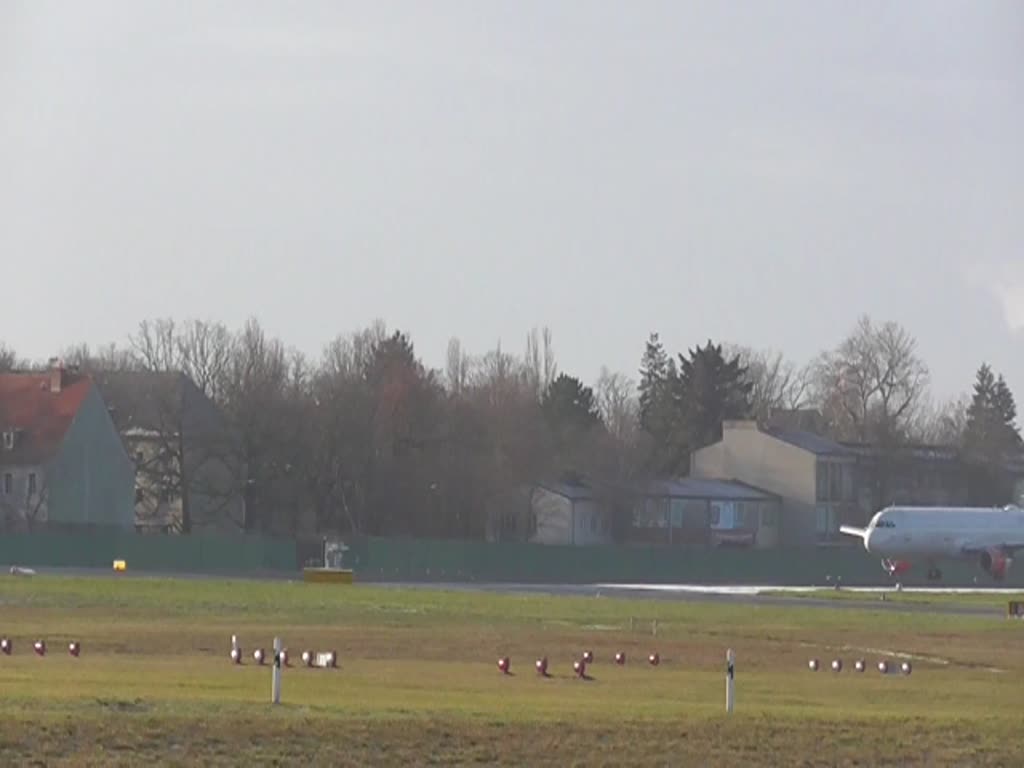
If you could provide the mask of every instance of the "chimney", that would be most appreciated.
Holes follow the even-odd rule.
[[[60,393],[62,388],[64,377],[64,362],[58,358],[51,358],[49,362],[50,367],[49,382],[49,388],[51,393]]]

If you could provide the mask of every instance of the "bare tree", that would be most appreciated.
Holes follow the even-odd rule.
[[[621,373],[609,371],[608,367],[602,367],[595,389],[595,396],[602,420],[611,436],[621,443],[630,445],[635,443],[639,429],[639,404],[635,394],[636,388],[634,381]]]
[[[918,355],[916,342],[907,331],[895,322],[888,322],[876,328],[868,317],[862,317],[853,332],[833,351],[824,353],[815,364],[815,388],[818,401],[834,432],[842,438],[864,441],[877,440],[890,441],[905,438],[928,389],[929,375],[927,367]]]
[[[217,402],[223,402],[226,394],[227,379],[232,358],[234,341],[231,333],[225,325],[219,323],[197,320],[189,320],[173,337],[173,343],[176,348],[176,353],[172,358],[164,362],[177,362],[182,369],[205,394]]]
[[[19,369],[24,365],[17,356],[14,349],[1,342],[0,343],[0,373],[12,371]]]
[[[936,404],[930,403],[921,406],[918,415],[910,429],[912,439],[927,444],[958,446],[962,445],[968,421],[969,397],[961,397]]]
[[[459,396],[464,393],[469,383],[471,371],[471,362],[469,358],[464,352],[459,339],[453,337],[448,343],[446,365],[445,379],[449,392],[454,395]]]
[[[526,352],[522,362],[523,374],[529,387],[538,400],[557,377],[558,373],[554,355],[551,331],[546,326],[539,335],[537,328],[532,329],[527,336]]]
[[[115,371],[137,370],[141,367],[130,349],[119,348],[114,342],[93,350],[86,342],[63,349],[58,357],[68,365],[87,373],[97,373]]]
[[[23,529],[30,532],[36,529],[37,525],[46,521],[48,511],[49,487],[45,474],[42,472],[42,478],[35,488],[27,487],[24,494],[0,494],[0,511],[4,528],[11,530]],[[33,472],[32,477],[40,478],[40,473]]]
[[[182,359],[175,321],[169,318],[152,320],[145,320],[140,323],[137,333],[129,338],[129,346],[141,365],[148,371],[172,371],[182,369]]]
[[[747,378],[752,385],[750,397],[754,418],[765,423],[770,419],[773,412],[781,410],[798,410],[807,404],[809,395],[811,372],[809,367],[800,368],[786,358],[782,353],[769,350],[758,350],[738,345],[728,345],[724,351],[728,357],[738,356],[742,367],[746,368]]]

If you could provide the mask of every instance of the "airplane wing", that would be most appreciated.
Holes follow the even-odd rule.
[[[840,527],[840,532],[847,535],[856,536],[863,539],[867,533],[867,528],[859,528],[854,526],[842,525]]]

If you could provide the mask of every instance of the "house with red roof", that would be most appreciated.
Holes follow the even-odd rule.
[[[49,371],[0,374],[0,527],[9,530],[37,529],[41,527],[114,526],[133,529],[135,470],[97,386],[91,378],[52,360]]]

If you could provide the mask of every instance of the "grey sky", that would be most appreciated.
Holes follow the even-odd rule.
[[[982,358],[1006,373],[1020,400],[1024,395],[1024,9],[1020,2],[765,2],[761,3],[605,2],[142,2],[5,0],[0,5],[0,246],[4,264],[0,336],[26,355],[43,357],[70,343],[120,341],[146,316],[211,317],[238,326],[251,314],[288,342],[315,355],[328,339],[379,318],[409,331],[428,363],[440,365],[450,335],[480,353],[500,340],[518,353],[530,326],[551,326],[561,367],[592,381],[602,364],[635,375],[647,332],[657,329],[674,352],[710,338],[782,349],[801,362],[841,339],[862,312],[903,323],[919,340],[940,397],[967,389]]]

